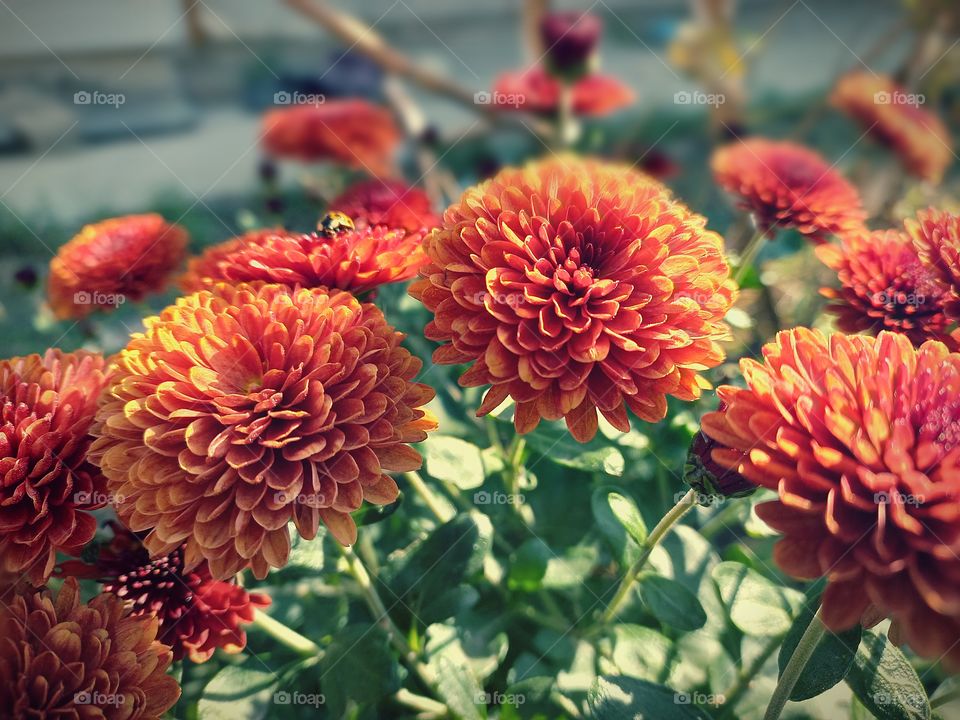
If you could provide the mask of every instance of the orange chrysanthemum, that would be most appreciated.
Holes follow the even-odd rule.
[[[189,261],[187,271],[181,280],[181,287],[188,292],[207,288],[219,282],[237,283],[258,281],[303,287],[327,287],[347,290],[358,294],[372,290],[381,285],[405,280],[415,276],[427,259],[421,247],[423,232],[409,233],[403,229],[392,230],[384,226],[365,226],[328,235],[323,233],[300,234],[279,229],[257,230],[208,248],[203,254]]]
[[[430,387],[413,382],[422,364],[399,344],[404,336],[391,328],[375,305],[360,303],[347,292],[268,285],[221,285],[187,296],[145,322],[146,332],[135,335],[118,357],[113,383],[102,396],[89,457],[100,465],[116,495],[125,499],[115,505],[122,522],[134,532],[150,531],[143,541],[154,558],[184,547],[184,570],[192,570],[206,559],[213,577],[225,580],[249,565],[258,577],[285,564],[291,547],[287,524],[292,520],[301,536],[312,540],[322,522],[339,542],[350,545],[357,536],[351,513],[364,503],[387,504],[397,499],[397,485],[384,471],[405,471],[420,467],[420,455],[408,445],[423,440],[436,423],[421,407],[434,396]]]
[[[157,641],[157,622],[155,618],[135,617],[125,610],[123,602],[111,594],[100,595],[86,604],[81,602],[78,583],[72,579],[66,581],[55,598],[46,590],[32,594],[18,596],[0,606],[0,707],[5,718],[105,718],[109,720],[159,720],[176,702],[180,695],[179,683],[165,673],[173,660],[170,649]]]
[[[639,418],[653,422],[665,417],[667,394],[692,401],[708,384],[696,373],[720,363],[725,355],[717,343],[729,335],[723,319],[736,294],[719,236],[704,229],[705,220],[674,200],[660,183],[625,167],[569,157],[538,162],[524,169],[508,169],[469,191],[445,212],[442,224],[423,243],[431,261],[409,291],[435,314],[425,331],[428,338],[451,343],[434,352],[435,363],[474,363],[459,381],[466,386],[492,385],[477,414],[489,413],[509,396],[516,400],[515,424],[519,433],[529,432],[543,419],[564,418],[575,439],[589,441],[598,429],[597,409],[618,429],[629,431],[628,406]]]
[[[960,215],[931,208],[917,213],[916,219],[909,218],[905,222],[905,226],[922,260],[951,290],[945,309],[949,317],[954,320],[960,320]]]
[[[137,301],[149,294],[162,290],[184,258],[188,237],[186,231],[180,226],[168,223],[157,213],[113,218],[86,226],[71,240],[60,248],[56,256],[51,260],[48,284],[48,298],[55,315],[60,319],[84,317],[97,309],[110,311],[127,301]]]
[[[905,333],[916,346],[931,338],[955,346],[949,332],[950,323],[944,312],[944,305],[949,296],[949,289],[921,259],[906,233],[895,230],[883,230],[845,237],[840,246],[823,244],[816,248],[817,255],[827,266],[837,271],[841,289],[823,288],[820,293],[833,301],[827,308],[838,315],[838,327],[847,332],[868,332],[874,334],[884,329]]]
[[[421,189],[407,186],[401,181],[377,179],[356,182],[343,193],[331,201],[329,205],[331,210],[342,212],[351,217],[358,226],[366,225],[370,226],[383,225],[391,229],[400,229],[412,233],[434,227],[439,223],[439,216],[434,213],[428,195]]]
[[[103,357],[87,352],[64,353],[50,349],[44,356],[33,355],[0,361],[0,517],[0,577],[7,576],[9,585],[25,574],[34,585],[42,585],[52,572],[57,551],[77,553],[96,533],[96,521],[89,512],[106,504],[106,484],[96,467],[87,462],[86,455],[90,442],[88,431],[93,420],[98,396],[108,380]]]
[[[263,117],[262,146],[272,156],[310,162],[327,160],[379,176],[390,175],[393,169],[392,157],[401,139],[401,134],[388,110],[361,99],[334,100],[321,104],[294,105],[269,111]]]
[[[560,104],[561,82],[540,65],[524,70],[506,71],[495,79],[492,100],[504,109],[546,114],[557,113]],[[573,111],[575,115],[596,117],[608,115],[629,105],[634,101],[634,92],[615,77],[599,74],[589,74],[575,81],[573,88]]]
[[[834,632],[855,626],[868,609],[893,618],[900,637],[926,658],[946,656],[952,665],[960,664],[960,561],[955,552],[960,536],[960,355],[932,340],[915,349],[905,335],[883,331],[876,337],[836,334],[827,339],[819,332],[800,328],[780,333],[763,351],[764,361],[740,360],[747,388],[721,387],[718,393],[726,409],[703,417],[704,431],[727,448],[713,451],[713,459],[751,481],[778,492],[779,499],[757,505],[757,515],[785,536],[775,546],[774,559],[787,574],[799,578],[827,577],[829,583],[823,596],[823,622]]]
[[[953,159],[952,141],[949,130],[935,113],[921,107],[922,96],[909,93],[888,76],[858,71],[842,76],[831,94],[831,104],[858,122],[876,139],[893,150],[910,173],[920,178],[938,182]]]
[[[824,240],[825,236],[863,230],[866,216],[857,190],[814,151],[791,142],[776,142],[761,138],[753,138],[742,141],[737,141],[716,150],[710,161],[715,180],[739,200],[740,205],[753,214],[759,227],[768,232],[778,227],[794,229],[816,241]]]
[[[219,647],[230,654],[241,652],[246,644],[246,634],[241,625],[253,622],[255,609],[269,606],[270,600],[265,594],[248,592],[234,581],[213,580],[205,563],[190,571],[184,571],[182,550],[178,549],[167,555],[152,560],[139,537],[117,523],[110,523],[114,533],[110,542],[98,545],[95,562],[69,561],[58,568],[62,576],[96,579],[102,583],[104,591],[115,595],[128,603],[134,615],[153,615],[159,620],[159,641],[172,648],[175,661],[187,656],[195,663],[206,662]]]

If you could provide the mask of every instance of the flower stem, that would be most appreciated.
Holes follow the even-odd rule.
[[[285,646],[306,657],[319,657],[323,655],[323,649],[311,640],[296,632],[259,609],[255,609],[253,625],[280,642]]]
[[[607,624],[613,621],[621,605],[628,595],[635,581],[655,548],[667,533],[697,502],[697,494],[694,489],[690,489],[663,517],[650,533],[643,544],[641,555],[624,576],[615,595],[601,617],[601,624]]]
[[[448,508],[432,491],[419,473],[415,471],[404,472],[404,476],[414,490],[421,498],[440,523],[446,523],[454,517],[455,512],[450,512]]]
[[[755,259],[763,246],[767,235],[764,230],[758,230],[751,238],[741,251],[739,265],[733,279],[740,285],[749,268],[752,266]]]
[[[557,116],[557,145],[562,149],[569,148],[576,140],[579,133],[579,128],[575,117],[573,104],[574,98],[573,84],[563,79],[560,83],[559,105]]]
[[[430,717],[443,717],[447,716],[448,712],[446,705],[430,698],[415,694],[402,687],[394,696],[396,701],[412,709],[426,714]]]
[[[765,714],[763,720],[777,720],[786,704],[793,689],[807,663],[813,654],[826,629],[821,619],[821,607],[817,611],[803,634],[781,675]]]
[[[337,544],[346,561],[350,572],[361,588],[368,606],[377,623],[386,633],[390,642],[410,669],[418,677],[425,687],[433,691],[435,687],[435,682],[433,674],[427,666],[420,662],[415,653],[400,630],[392,620],[385,605],[376,589],[370,576],[362,562],[350,547],[345,547]]]

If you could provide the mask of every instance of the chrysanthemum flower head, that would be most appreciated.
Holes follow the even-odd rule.
[[[820,293],[833,301],[826,308],[838,316],[838,327],[847,332],[866,332],[874,334],[885,329],[906,334],[916,346],[932,338],[953,345],[949,332],[950,322],[943,311],[950,295],[949,287],[939,279],[929,264],[922,261],[908,235],[898,230],[882,230],[843,237],[840,245],[824,244],[816,248],[817,255],[826,265],[837,272],[841,288],[823,288]]]
[[[375,305],[362,304],[347,292],[318,289],[292,289],[279,285],[218,285],[182,298],[146,323],[145,332],[135,335],[118,357],[113,382],[102,397],[89,457],[102,468],[113,494],[124,499],[114,506],[122,522],[134,532],[148,532],[143,541],[153,557],[170,554],[183,545],[185,570],[192,570],[206,560],[213,578],[227,579],[249,565],[258,577],[286,563],[290,547],[288,524],[291,520],[302,537],[312,540],[323,523],[337,540],[348,545],[356,539],[356,526],[350,514],[366,502],[385,505],[397,499],[397,485],[385,472],[419,468],[421,456],[408,444],[421,441],[436,424],[421,407],[433,397],[432,389],[413,381],[422,364],[401,345],[402,335],[391,328]]]
[[[509,396],[516,400],[515,425],[520,433],[531,431],[541,419],[565,419],[574,438],[586,442],[596,433],[598,409],[617,428],[628,431],[627,407],[643,420],[657,421],[665,415],[667,394],[691,401],[708,385],[697,373],[720,363],[725,355],[717,342],[729,336],[723,319],[736,294],[719,236],[704,229],[705,220],[672,198],[663,186],[638,172],[616,165],[567,157],[537,162],[523,169],[508,169],[468,191],[445,213],[442,224],[423,243],[431,261],[409,291],[435,314],[425,331],[428,338],[446,343],[434,353],[435,363],[473,363],[459,381],[466,386],[490,386],[478,414],[489,413]]]
[[[106,504],[106,482],[97,469],[87,461],[86,454],[91,441],[88,434],[96,409],[98,396],[108,380],[103,357],[83,350],[72,353],[50,350],[43,356],[33,355],[0,361],[0,577],[7,575],[12,583],[25,574],[34,585],[42,585],[52,572],[57,551],[76,553],[96,534],[96,521],[89,512]]]
[[[500,74],[495,80],[492,100],[503,109],[545,114],[557,113],[560,104],[561,82],[539,65],[523,70],[508,71]],[[598,117],[608,115],[629,105],[635,100],[633,90],[615,77],[593,72],[573,82],[573,111],[577,116]]]
[[[222,281],[232,283],[259,281],[304,287],[331,287],[362,293],[372,290],[380,285],[405,280],[415,276],[426,260],[421,245],[423,232],[364,225],[354,229],[333,233],[294,233],[280,229],[257,230],[208,248],[203,254],[189,261],[187,271],[181,280],[181,286],[188,292],[205,288]]]
[[[831,104],[860,123],[867,132],[896,153],[909,173],[923,179],[938,182],[953,159],[952,140],[949,130],[935,113],[921,106],[923,101],[922,96],[908,92],[888,76],[857,70],[841,77],[831,95]]]
[[[342,212],[351,217],[356,224],[372,226],[383,225],[391,229],[400,229],[413,233],[434,227],[439,223],[439,217],[433,212],[430,199],[422,189],[408,186],[401,181],[376,178],[355,183],[330,202],[330,208]]]
[[[768,232],[776,228],[792,228],[816,241],[824,240],[826,236],[863,230],[866,216],[857,190],[814,151],[795,143],[773,141],[761,138],[733,141],[715,151],[711,159],[711,166],[716,181],[736,198],[741,206],[753,214],[759,228]]]
[[[931,208],[917,213],[917,218],[908,218],[905,222],[905,227],[913,242],[922,260],[941,280],[950,287],[950,297],[944,309],[952,320],[960,320],[960,215],[945,211]]]
[[[316,104],[291,105],[269,111],[263,117],[262,145],[269,155],[307,162],[330,161],[378,176],[391,175],[393,168],[392,158],[401,138],[401,133],[388,110],[361,99],[345,99]]]
[[[149,294],[162,290],[184,258],[188,237],[186,231],[178,225],[168,223],[158,214],[146,214],[113,218],[86,226],[71,240],[60,248],[56,256],[51,260],[48,284],[48,298],[55,315],[60,318],[81,318],[96,310],[114,310],[120,304],[137,301]]]
[[[4,718],[105,718],[109,720],[159,720],[176,702],[181,694],[176,679],[166,674],[172,659],[171,650],[157,640],[157,619],[131,615],[120,599],[110,594],[102,594],[85,604],[81,602],[79,584],[68,578],[55,598],[46,590],[18,596],[0,605],[0,701]]]
[[[836,334],[828,338],[818,332],[800,328],[783,332],[763,349],[763,363],[748,359],[740,361],[747,388],[721,387],[718,392],[726,408],[702,418],[705,432],[726,447],[713,451],[713,459],[753,482],[776,491],[779,499],[757,505],[758,516],[785,536],[775,546],[774,559],[785,572],[796,578],[828,578],[822,604],[824,625],[836,632],[856,625],[868,608],[893,618],[902,639],[924,658],[944,658],[953,666],[960,664],[960,561],[956,553],[960,533],[960,355],[932,340],[915,349],[905,335],[883,331],[876,337]]]
[[[109,542],[97,546],[95,562],[70,561],[59,567],[60,575],[95,579],[103,583],[103,590],[125,601],[134,615],[155,616],[159,623],[159,641],[172,648],[175,661],[187,656],[195,663],[206,662],[218,648],[230,653],[238,653],[246,646],[246,634],[242,625],[253,621],[255,609],[269,606],[270,600],[265,594],[248,592],[234,581],[214,580],[204,563],[190,571],[184,570],[183,553],[179,548],[172,553],[152,559],[139,537],[117,523],[110,523],[114,534]]]

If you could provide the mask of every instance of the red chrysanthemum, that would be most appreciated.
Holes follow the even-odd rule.
[[[96,409],[98,396],[108,380],[103,357],[87,352],[64,353],[50,349],[44,356],[33,355],[0,361],[0,506],[0,577],[7,575],[10,583],[25,575],[35,585],[42,585],[52,572],[57,551],[72,553],[79,551],[96,533],[96,521],[89,512],[106,504],[106,484],[96,467],[87,462],[86,454],[91,441],[88,434]]]
[[[916,219],[909,218],[905,222],[905,227],[912,240],[922,260],[951,290],[951,297],[946,303],[945,310],[952,320],[960,320],[960,215],[931,208],[917,212]]]
[[[777,228],[793,228],[816,241],[824,240],[826,236],[863,230],[866,216],[857,190],[814,151],[791,142],[776,142],[761,138],[738,140],[716,150],[711,159],[711,166],[716,182],[737,198],[741,206],[753,214],[759,227],[767,232]]]
[[[545,114],[557,113],[560,104],[561,82],[540,65],[524,70],[506,71],[495,79],[492,100],[503,109]],[[596,117],[608,115],[629,105],[634,101],[634,93],[630,88],[614,77],[600,74],[589,74],[575,81],[573,87],[573,111],[575,115]]]
[[[347,290],[357,294],[372,290],[381,285],[405,280],[415,276],[426,260],[422,247],[423,232],[409,233],[403,229],[392,230],[384,226],[367,226],[330,234],[318,233],[300,234],[279,229],[257,230],[208,248],[203,254],[189,261],[187,271],[181,280],[181,287],[188,292],[207,288],[219,282],[238,283],[259,281],[282,284],[292,287],[327,287]]]
[[[931,340],[916,350],[905,335],[883,331],[876,337],[836,334],[827,339],[819,332],[800,328],[783,332],[763,349],[764,361],[740,360],[747,388],[721,387],[718,393],[727,407],[703,418],[704,431],[727,448],[713,451],[713,459],[761,486],[777,491],[779,499],[757,505],[757,515],[785,536],[775,546],[774,559],[785,572],[797,578],[828,578],[823,598],[823,622],[834,632],[854,627],[869,608],[893,618],[900,636],[925,658],[946,657],[952,666],[960,663],[960,517],[960,354],[950,353],[943,344]]]
[[[185,254],[188,237],[183,227],[168,223],[157,213],[113,218],[83,227],[77,235],[62,247],[51,261],[48,283],[48,300],[57,318],[81,318],[96,310],[112,310],[127,301],[137,301],[149,294],[163,289],[182,261]]]
[[[241,625],[253,621],[255,609],[269,606],[270,600],[266,595],[248,592],[233,581],[213,580],[205,563],[189,571],[184,570],[182,549],[152,560],[138,536],[116,523],[110,523],[114,534],[110,542],[98,546],[96,560],[92,564],[76,561],[64,563],[60,569],[60,575],[95,579],[103,583],[104,591],[115,595],[128,603],[134,615],[154,615],[159,621],[159,641],[173,649],[175,661],[187,656],[195,663],[206,662],[219,647],[229,653],[239,653],[246,646],[246,634]]]
[[[109,720],[159,720],[176,702],[180,695],[178,682],[165,673],[173,660],[170,649],[156,640],[157,619],[133,616],[125,610],[123,602],[111,594],[103,594],[85,604],[81,602],[78,582],[68,579],[55,598],[46,590],[16,597],[0,606],[0,710],[4,718],[23,720],[38,718],[105,718]]]
[[[428,338],[451,343],[434,352],[435,363],[474,363],[459,381],[466,386],[492,385],[479,410],[480,415],[490,412],[509,396],[516,400],[515,424],[519,433],[529,432],[543,419],[565,419],[574,437],[583,442],[595,436],[598,410],[618,429],[629,431],[627,406],[640,418],[652,422],[664,418],[667,394],[692,401],[708,384],[696,373],[720,363],[725,355],[717,343],[729,335],[723,319],[736,294],[719,236],[704,229],[705,220],[676,201],[660,183],[625,167],[569,157],[547,160],[522,169],[508,169],[468,191],[445,213],[442,225],[428,236],[424,244],[431,261],[409,291],[435,314],[425,331]]]
[[[433,212],[429,197],[422,189],[407,186],[401,181],[377,179],[356,182],[329,203],[330,210],[342,212],[351,217],[358,226],[370,226],[383,225],[391,229],[405,230],[409,233],[430,229],[439,224],[439,216]]]
[[[356,526],[350,514],[364,503],[387,504],[397,499],[397,485],[384,471],[406,471],[420,467],[420,455],[408,445],[423,440],[436,423],[421,407],[434,396],[430,387],[413,382],[422,364],[399,344],[404,336],[391,328],[375,305],[362,304],[347,292],[318,289],[292,290],[282,285],[236,286],[221,284],[186,297],[145,322],[146,332],[135,335],[118,357],[112,386],[103,393],[89,456],[101,467],[116,495],[125,499],[115,506],[120,519],[134,532],[150,531],[143,541],[154,557],[170,554],[183,544],[185,570],[192,570],[206,560],[214,578],[227,579],[249,565],[258,577],[285,564],[291,547],[287,525],[292,520],[301,536],[312,540],[323,522],[338,541],[348,545],[356,539]]]
[[[923,100],[923,96],[909,93],[888,76],[858,71],[842,76],[833,91],[830,100],[834,106],[857,121],[876,139],[893,150],[910,173],[920,178],[938,182],[953,159],[952,140],[948,129],[936,114],[920,106]]]
[[[916,346],[931,338],[955,346],[949,332],[950,323],[943,310],[949,295],[949,287],[940,281],[932,269],[922,261],[907,234],[896,230],[883,230],[844,237],[840,246],[823,244],[816,248],[817,255],[827,266],[837,271],[841,289],[823,288],[820,293],[834,301],[826,307],[837,315],[839,328],[847,332],[866,332],[874,334],[884,329],[905,333]]]
[[[327,160],[379,176],[392,174],[393,166],[392,157],[402,137],[390,111],[361,99],[346,99],[317,104],[294,105],[268,111],[263,118],[262,146],[272,156],[310,162]]]

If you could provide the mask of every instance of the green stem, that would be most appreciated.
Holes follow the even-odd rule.
[[[415,694],[402,687],[394,696],[396,701],[410,708],[419,712],[426,713],[431,717],[442,717],[448,715],[448,709],[446,705],[430,698]]]
[[[784,636],[778,635],[771,639],[749,666],[741,670],[730,687],[723,692],[723,704],[726,709],[721,715],[722,718],[733,712],[734,707],[748,688],[751,681],[781,644]]]
[[[450,512],[448,508],[431,490],[420,474],[416,471],[404,472],[404,476],[408,481],[414,490],[421,498],[440,523],[445,523],[450,520],[455,516],[455,512]]]
[[[309,639],[291,629],[257,608],[254,616],[253,625],[294,651],[306,657],[319,657],[323,655],[323,651],[321,647]]]
[[[727,500],[727,505],[722,509],[711,517],[700,527],[699,531],[701,535],[705,539],[709,540],[721,530],[727,527],[730,519],[738,516],[742,505],[741,499],[734,499],[732,498]]]
[[[561,81],[557,122],[557,145],[562,149],[567,149],[576,141],[579,130],[573,106],[574,96],[573,84],[568,81]]]
[[[738,267],[733,279],[740,285],[749,268],[751,267],[756,257],[762,248],[766,238],[766,232],[762,230],[758,230],[748,242],[741,252]]]
[[[363,593],[368,606],[376,622],[386,633],[390,642],[410,669],[414,672],[426,688],[434,692],[435,682],[432,672],[422,663],[390,616],[387,609],[375,587],[371,578],[361,560],[350,547],[346,547],[336,543],[347,562],[349,570],[360,587]]]
[[[826,629],[821,620],[821,609],[819,608],[803,634],[781,675],[769,705],[764,716],[764,720],[777,720],[786,704],[793,689],[802,672],[815,650]]]
[[[515,435],[509,447],[506,451],[506,455],[505,460],[507,464],[508,490],[515,496],[519,495],[519,485],[522,469],[522,460],[526,445],[525,439],[520,435]]]
[[[643,567],[658,544],[671,528],[691,509],[697,504],[697,493],[694,489],[690,489],[663,517],[650,533],[643,544],[641,555],[624,576],[615,595],[603,614],[600,622],[605,625],[610,623],[615,617],[621,605],[627,597],[632,587]]]
[[[938,697],[930,700],[930,706],[934,709],[944,706],[960,698],[960,687],[959,687],[951,691],[949,691]]]

